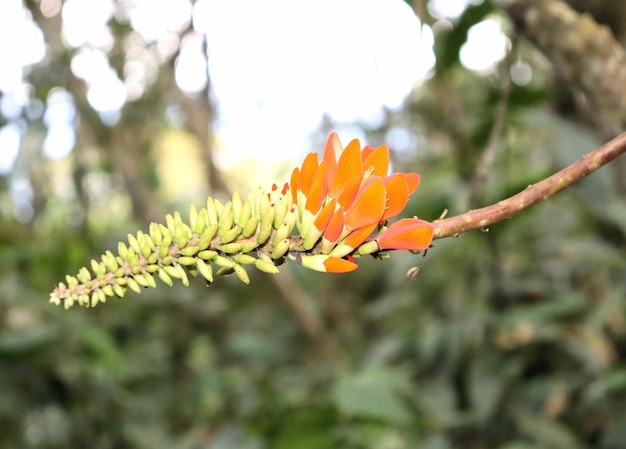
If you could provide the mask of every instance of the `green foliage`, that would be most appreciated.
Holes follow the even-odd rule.
[[[48,200],[29,225],[18,224],[7,214],[0,216],[0,446],[33,449],[89,448],[248,449],[370,448],[623,449],[626,436],[626,214],[617,176],[608,168],[530,210],[490,228],[435,242],[426,256],[398,253],[386,261],[364,258],[356,272],[342,275],[309,272],[288,262],[276,276],[252,272],[249,286],[230,276],[208,287],[201,280],[112,299],[103,307],[65,311],[47,303],[48,291],[63,277],[142,226],[144,216],[131,208],[133,191],[115,188],[101,204],[83,192],[70,202],[44,188],[37,191]],[[381,137],[391,126],[403,127],[422,139],[418,151],[394,155],[394,170],[419,171],[423,179],[406,212],[434,220],[446,209],[459,214],[496,118],[495,109],[502,94],[498,81],[505,69],[489,76],[474,75],[454,64],[463,32],[494,9],[486,2],[467,11],[454,42],[442,40],[438,55],[446,76],[431,79],[400,114],[390,114],[386,129],[367,131]],[[512,86],[506,118],[493,164],[469,203],[478,208],[512,194],[572,161],[598,144],[596,135],[557,116],[545,66],[535,62],[530,48],[516,48],[538,74],[529,86]],[[168,90],[157,82],[144,109],[140,100],[131,105],[139,114],[125,114],[115,131],[92,123],[94,134],[81,137],[101,143],[120,130],[132,135],[141,112],[153,130],[163,126],[156,114]],[[106,150],[95,157],[82,149],[72,169],[110,180],[116,172]],[[38,95],[59,81],[61,54],[31,80]],[[143,168],[128,178],[152,186],[156,172],[144,173],[151,155],[134,153]],[[11,199],[4,183],[0,191],[2,212]],[[412,265],[421,268],[415,281],[405,276]],[[129,32],[122,24],[114,23],[116,34]],[[172,204],[155,204],[169,210]]]

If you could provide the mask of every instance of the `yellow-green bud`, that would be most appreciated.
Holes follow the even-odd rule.
[[[215,225],[216,227],[218,223],[218,215],[214,202],[212,198],[208,198],[207,201],[207,208],[206,206],[207,214],[207,220],[209,225],[211,226]]]
[[[222,243],[229,243],[235,240],[241,233],[241,229],[236,226],[231,229],[222,235]]]
[[[177,261],[178,263],[186,266],[195,265],[196,261],[196,258],[194,257],[182,256],[177,259]]]
[[[225,253],[233,254],[238,253],[242,251],[243,246],[241,243],[235,242],[231,242],[233,243],[227,243],[223,245],[221,245],[220,249]]]
[[[149,233],[151,238],[155,245],[156,246],[160,245],[162,241],[163,237],[163,235],[161,231],[161,227],[157,223],[151,222],[149,228]]]
[[[203,250],[205,251],[200,251],[197,255],[198,258],[206,260],[210,260],[214,258],[217,254],[217,252],[216,251],[208,250]]]
[[[254,264],[257,259],[254,257],[247,254],[237,254],[232,257],[234,261],[240,264],[245,265]]]
[[[164,269],[160,268],[157,272],[158,277],[160,278],[162,282],[171,287],[173,284],[172,278],[170,276]]]
[[[275,274],[279,272],[278,268],[274,265],[274,263],[266,260],[256,259],[255,262],[255,267],[261,271],[271,274]]]
[[[260,230],[259,231],[256,237],[256,239],[259,244],[263,244],[269,237],[270,236],[273,229],[270,222],[266,224],[261,224]]]
[[[229,200],[223,208],[219,216],[218,234],[223,237],[228,231],[230,231],[233,225],[232,202]]]
[[[125,292],[125,288],[120,285],[116,283],[117,284],[112,284],[112,288],[114,293],[120,298],[124,296]]]
[[[141,292],[141,289],[138,283],[135,279],[131,278],[126,278],[127,283],[128,287],[134,291],[134,292],[139,293]]]
[[[234,192],[232,196],[232,214],[234,223],[236,223],[239,219],[241,214],[242,208],[242,202],[241,198],[237,192]]]
[[[196,255],[199,251],[199,247],[197,245],[193,244],[195,242],[190,242],[190,245],[180,249],[180,253],[184,256],[192,256]]]
[[[236,221],[236,223],[240,228],[244,229],[246,225],[250,219],[252,215],[252,205],[250,200],[247,200],[242,206],[242,208],[238,218]]]
[[[234,263],[232,268],[239,279],[245,284],[249,284],[250,280],[248,275],[244,267],[238,263]]]
[[[212,267],[203,260],[199,258],[196,262],[196,267],[199,273],[209,282],[213,282],[213,278]]]
[[[286,254],[289,249],[290,240],[288,239],[284,239],[278,243],[274,248],[271,255],[273,259],[278,259]]]
[[[245,225],[242,232],[242,236],[249,237],[255,234],[256,234],[259,222],[259,217],[255,215],[254,215],[249,218],[249,219]]]
[[[234,263],[231,259],[220,255],[215,255],[211,261],[217,265],[222,266],[220,267],[232,268]]]
[[[195,229],[197,221],[198,216],[198,212],[194,204],[190,205],[189,214],[189,225],[192,230]]]

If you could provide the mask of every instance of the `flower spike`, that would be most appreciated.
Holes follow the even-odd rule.
[[[422,251],[430,245],[433,237],[433,224],[417,218],[403,218],[387,227],[387,220],[400,214],[406,205],[409,197],[420,185],[420,175],[416,173],[389,173],[389,149],[385,145],[361,148],[359,140],[353,140],[344,148],[335,132],[327,140],[321,160],[316,153],[309,153],[300,167],[295,167],[288,182],[280,190],[276,183],[268,190],[261,188],[251,191],[245,202],[236,192],[226,204],[208,197],[205,209],[191,206],[187,223],[178,212],[165,217],[165,224],[151,223],[148,233],[129,234],[126,242],[119,242],[117,254],[107,250],[99,260],[91,260],[90,269],[82,267],[75,276],[66,276],[65,282],[58,283],[50,295],[50,302],[68,308],[74,305],[91,307],[112,297],[123,297],[129,289],[139,293],[143,288],[156,287],[155,276],[171,287],[176,279],[188,286],[188,274],[199,275],[211,284],[216,276],[234,273],[244,284],[251,282],[246,268],[253,266],[264,273],[277,273],[280,266],[287,258],[306,268],[321,272],[342,273],[357,270],[355,258],[368,254],[377,255],[383,251],[396,250]]]

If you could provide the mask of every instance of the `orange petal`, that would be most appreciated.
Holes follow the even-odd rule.
[[[366,179],[354,200],[346,211],[345,218],[345,226],[349,229],[353,230],[379,222],[385,210],[385,200],[386,194],[383,180],[377,176],[372,176]]]
[[[403,173],[404,176],[406,180],[408,188],[408,195],[412,195],[411,194],[416,191],[420,184],[420,174],[416,173]]]
[[[361,176],[355,177],[347,183],[343,191],[339,193],[338,201],[341,206],[347,209],[353,201],[357,194],[363,180],[364,179]]]
[[[355,177],[361,179],[363,176],[363,163],[361,158],[359,141],[355,139],[348,144],[341,155],[337,164],[337,169],[334,179],[329,179],[330,188],[329,191],[329,195],[337,199],[347,186]]]
[[[376,238],[378,245],[381,250],[389,249],[410,250],[419,251],[428,248],[432,241],[433,235],[433,225],[426,221],[415,218],[405,218],[391,225]]]
[[[337,169],[337,161],[343,150],[341,143],[337,134],[333,132],[329,135],[323,155],[323,160],[326,164],[328,186],[327,184],[327,190],[331,189],[331,185],[336,177]]]
[[[358,265],[351,261],[340,258],[330,256],[323,262],[324,267],[325,267],[327,272],[338,273],[350,272],[356,270],[358,267]]]
[[[369,145],[365,145],[361,151],[361,156],[363,161],[365,161],[368,156],[374,151],[374,148]]]
[[[363,166],[365,171],[370,173],[370,175],[374,175],[382,177],[386,177],[389,167],[389,148],[385,145],[381,145],[367,153],[367,157],[365,154],[365,148],[362,154],[363,158]]]
[[[318,214],[314,222],[314,226],[321,232],[324,232],[326,229],[335,212],[336,205],[336,201],[333,199],[325,205],[322,209]]]
[[[384,179],[386,192],[386,208],[381,221],[386,220],[399,214],[403,210],[407,203],[408,199],[408,187],[405,176],[402,174],[395,174],[389,176]]]
[[[351,233],[343,240],[342,240],[341,244],[345,244],[354,249],[361,245],[372,233],[377,227],[378,223],[374,223],[374,224],[360,228],[356,230]]]
[[[324,233],[324,237],[331,242],[336,242],[339,238],[344,228],[344,212],[342,208],[338,208],[334,213],[328,224],[326,229]]]
[[[290,182],[292,196],[292,200],[294,204],[297,204],[297,192],[299,188],[300,182],[300,172],[299,168],[296,167],[292,172]]]
[[[314,175],[318,168],[318,159],[316,153],[309,153],[306,157],[302,165],[300,172],[300,177],[299,188],[307,197],[308,195],[314,180]]]
[[[314,173],[311,187],[308,193],[305,208],[315,214],[319,211],[326,195],[325,174],[325,164],[323,161]]]

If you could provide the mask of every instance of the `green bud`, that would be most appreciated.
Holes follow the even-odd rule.
[[[141,289],[138,283],[135,279],[128,277],[130,278],[126,278],[127,284],[130,289],[137,293],[141,293]]]
[[[108,284],[101,287],[102,290],[105,295],[110,297],[114,296],[114,293],[113,286]]]
[[[208,250],[203,250],[205,251],[200,251],[197,255],[198,258],[205,260],[210,260],[214,258],[217,254],[217,252],[216,251]]]
[[[261,245],[262,244],[269,238],[273,229],[271,225],[272,224],[262,224],[258,233],[256,237],[257,242]]]
[[[274,228],[277,229],[282,225],[286,217],[288,209],[291,205],[291,195],[281,195],[275,203],[275,213],[273,225]]]
[[[189,214],[189,225],[191,229],[195,229],[197,221],[198,216],[198,212],[194,204],[193,206],[193,203],[190,207]]]
[[[164,269],[160,268],[157,272],[157,274],[161,281],[170,287],[174,285],[172,279],[167,273]]]
[[[240,264],[245,265],[254,264],[257,259],[254,257],[247,254],[237,254],[232,257],[234,261]]]
[[[312,225],[309,229],[307,234],[304,239],[304,243],[303,244],[305,249],[308,250],[312,249],[318,241],[322,235],[322,232],[319,231],[315,225]]]
[[[149,228],[149,233],[152,240],[155,245],[156,246],[160,245],[163,239],[163,235],[161,231],[161,227],[157,223],[151,222]]]
[[[173,240],[173,236],[174,234],[166,227],[162,225],[159,225],[160,228],[162,233],[163,238],[160,246],[164,246],[168,247],[172,244]]]
[[[212,226],[217,226],[218,222],[218,214],[213,199],[209,197],[207,200],[207,204],[206,208],[207,212],[207,220],[209,225]]]
[[[156,288],[156,282],[153,276],[148,274],[147,274],[145,275],[144,275],[147,282],[148,286],[152,288]]]
[[[121,258],[125,260],[127,259],[128,248],[127,247],[123,242],[118,242],[118,253]]]
[[[228,201],[222,210],[219,216],[218,234],[223,237],[227,232],[231,230],[234,221],[232,211],[232,202]]]
[[[240,228],[244,229],[249,220],[252,215],[252,205],[250,200],[247,200],[242,206],[242,208],[239,216],[237,220],[236,219],[236,223]]]
[[[241,243],[235,242],[231,242],[233,243],[227,243],[221,246],[220,248],[222,252],[232,254],[238,253],[242,251],[243,246]]]
[[[235,224],[239,219],[241,214],[242,208],[243,207],[241,198],[237,192],[234,192],[232,196],[232,214],[234,222]]]
[[[218,217],[218,223],[221,215],[225,206],[217,199],[213,199],[213,203]]]
[[[112,285],[113,292],[120,298],[121,298],[124,296],[125,292],[125,288],[120,285],[116,283]]]
[[[233,273],[234,271],[233,267],[222,267],[217,270],[216,274],[220,276],[225,276]]]
[[[83,284],[87,284],[91,279],[91,274],[85,267],[81,267],[77,275],[78,280]]]
[[[145,240],[140,243],[140,252],[143,257],[147,259],[151,254],[152,250],[151,245],[147,242],[150,242],[150,240]]]
[[[234,262],[229,258],[219,255],[215,255],[211,261],[217,265],[222,266],[220,267],[232,268],[234,264]]]
[[[242,232],[242,236],[249,237],[255,234],[256,234],[258,226],[259,220],[258,216],[254,215],[249,218],[249,219],[245,225]]]
[[[133,278],[137,283],[138,284],[143,287],[148,287],[149,285],[147,279],[147,277],[151,277],[151,276],[140,274],[135,274]]]
[[[179,248],[185,247],[188,242],[190,237],[187,226],[182,223],[178,223],[174,235],[174,240]]]
[[[198,211],[198,214],[195,226],[191,227],[194,232],[198,234],[202,234],[205,230],[207,226],[207,213],[206,209],[203,208]]]
[[[239,279],[245,284],[249,284],[250,280],[248,275],[244,267],[238,263],[234,263],[232,268]]]
[[[184,256],[192,256],[196,255],[199,251],[199,247],[197,245],[193,244],[195,242],[190,242],[190,244],[184,248],[180,249],[180,253]]]
[[[130,246],[137,254],[141,252],[139,243],[137,239],[134,235],[128,233],[127,238],[128,242]]]
[[[256,241],[256,239],[249,239],[247,240],[239,241],[242,245],[241,253],[247,253],[252,251],[259,246],[259,242]]]
[[[167,214],[165,218],[166,220],[166,226],[170,233],[174,234],[175,232],[176,226],[175,228],[175,223],[173,215],[169,214]]]
[[[159,259],[159,254],[157,253],[151,253],[147,259],[147,261],[149,265],[153,265],[157,263]]]
[[[287,223],[284,223],[278,227],[274,233],[273,237],[272,238],[272,245],[276,245],[281,241],[287,238],[289,235],[291,231],[289,228]]]
[[[289,249],[290,240],[289,239],[285,239],[281,241],[274,247],[271,256],[274,259],[278,259],[286,254]]]
[[[184,286],[189,286],[189,282],[187,274],[183,267],[181,265],[177,265],[174,267],[179,273],[179,278]]]
[[[279,272],[278,268],[272,262],[264,260],[259,259],[255,259],[255,267],[261,271],[271,274],[275,274]]]
[[[223,244],[224,243],[229,243],[233,241],[238,237],[239,237],[241,233],[241,229],[236,226],[231,229],[225,233],[223,235],[221,239]]]
[[[380,249],[376,241],[375,240],[371,240],[371,241],[361,244],[358,248],[358,253],[361,255],[371,254],[380,251]]]
[[[199,273],[209,282],[213,282],[213,276],[212,269],[211,265],[206,263],[204,260],[200,259],[199,258],[196,262],[196,267]]]
[[[186,266],[195,265],[196,261],[196,258],[194,257],[182,256],[177,259],[177,261],[178,263]]]

